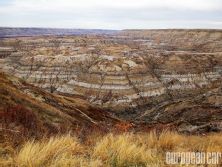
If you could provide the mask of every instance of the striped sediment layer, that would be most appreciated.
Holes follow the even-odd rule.
[[[21,43],[23,48],[0,61],[0,68],[6,72],[24,79],[28,82],[54,93],[61,93],[71,95],[76,94],[84,96],[89,101],[93,104],[114,109],[119,107],[122,108],[132,107],[171,98],[179,98],[185,96],[198,95],[201,91],[221,84],[222,72],[222,51],[220,45],[222,41],[222,35],[221,31],[192,30],[154,30],[150,31],[130,30],[126,30],[118,35],[111,37],[104,36],[102,37],[73,37],[55,38],[51,37],[31,38],[21,38]]]
[[[80,65],[84,58],[78,59],[71,59],[69,56],[64,59],[64,56],[57,56],[54,59],[41,56],[41,60],[39,56],[32,58],[23,58],[17,62],[12,62],[9,57],[5,62],[3,68],[4,70],[37,86],[52,92],[83,95],[85,97],[93,104],[103,106],[122,107],[137,106],[142,101],[149,101],[149,99],[157,98],[157,99],[168,94],[185,94],[189,92],[195,93],[196,90],[204,88],[216,83],[216,84],[221,83],[222,73],[222,66],[216,66],[207,71],[201,71],[197,73],[192,73],[193,69],[189,72],[180,74],[176,73],[176,69],[169,74],[169,70],[155,69],[156,73],[154,74],[144,70],[145,64],[137,65],[133,60],[127,61],[132,65],[131,69],[132,73],[124,69],[123,66],[118,66],[121,70],[116,74],[114,74],[114,70],[116,69],[115,64],[111,64],[109,60],[101,60],[100,63],[91,65],[89,69],[85,72]],[[110,71],[101,72],[101,67],[105,68],[104,64],[110,67]]]

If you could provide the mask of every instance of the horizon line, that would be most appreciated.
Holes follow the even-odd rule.
[[[0,28],[19,28],[17,29],[21,28],[34,29],[59,29],[76,30],[99,30],[116,31],[133,30],[222,30],[222,28],[175,28],[177,27],[171,28],[132,28],[120,29],[98,28],[76,28],[72,27],[74,28],[66,27],[48,27],[32,26],[17,26],[19,27],[15,26],[0,26]]]

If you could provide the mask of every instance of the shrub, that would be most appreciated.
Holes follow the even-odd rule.
[[[22,124],[24,127],[29,128],[36,129],[37,121],[36,115],[31,111],[20,105],[16,105],[16,106],[6,108],[3,113],[3,117],[2,118],[6,125],[7,124],[14,122],[12,123]]]

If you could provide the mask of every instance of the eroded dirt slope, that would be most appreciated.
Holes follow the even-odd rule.
[[[118,122],[119,120],[114,118],[104,110],[90,106],[87,101],[77,97],[68,97],[57,95],[51,94],[47,92],[36,87],[26,83],[20,79],[7,75],[1,72],[0,75],[0,132],[16,132],[27,135],[36,136],[45,134],[56,133],[64,133],[70,131],[75,131],[79,128],[86,127],[99,127],[97,128],[103,127],[104,129]]]

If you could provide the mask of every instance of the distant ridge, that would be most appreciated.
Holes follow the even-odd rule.
[[[167,32],[174,31],[179,31],[177,32],[182,31],[186,31],[191,32],[189,31],[198,32],[222,32],[222,29],[183,29],[177,28],[179,29],[175,28],[167,28],[165,29],[124,29],[121,31],[133,31],[131,32],[136,31],[142,31],[140,32],[145,31],[163,31]]]
[[[112,34],[118,32],[118,30],[112,30],[94,29],[72,29],[48,28],[16,28],[4,27],[0,27],[0,38],[14,37],[31,36],[51,35],[85,35],[90,34],[107,35]]]

